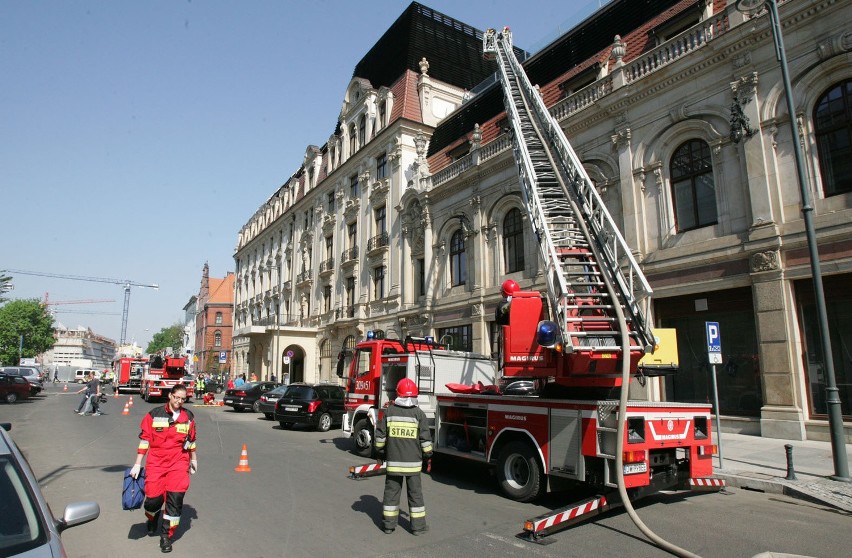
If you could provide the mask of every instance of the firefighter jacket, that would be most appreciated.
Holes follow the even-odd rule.
[[[418,406],[402,406],[398,400],[385,410],[384,416],[377,426],[376,433],[376,448],[381,456],[385,459],[387,475],[409,476],[421,473],[423,460],[431,457],[433,451],[429,428],[428,420],[424,412]]]
[[[147,472],[146,477],[156,473],[171,473],[186,474],[188,483],[188,472],[190,457],[190,452],[194,452],[196,448],[196,431],[193,413],[187,409],[181,408],[176,419],[166,404],[153,409],[144,416],[141,422],[140,442],[138,448],[138,453],[143,454],[148,453],[146,461]]]

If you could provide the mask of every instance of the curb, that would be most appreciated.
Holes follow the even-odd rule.
[[[788,481],[782,478],[763,475],[759,473],[748,474],[738,473],[724,473],[717,470],[714,476],[725,480],[728,487],[733,487],[773,494],[778,494],[830,507],[852,513],[852,506],[843,501],[830,497],[831,489],[815,491],[810,489],[806,486],[798,486],[792,483],[800,481]],[[826,479],[820,479],[816,482],[832,483],[836,482]]]

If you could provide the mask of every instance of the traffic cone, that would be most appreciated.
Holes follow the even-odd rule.
[[[67,382],[64,386],[63,391],[65,392],[69,391],[68,390]]]
[[[119,396],[119,394],[117,390],[114,393],[114,398],[118,398]]]
[[[129,398],[128,403],[128,405],[132,406],[133,404],[133,397],[132,394]]]
[[[235,468],[235,472],[251,472],[251,469],[248,463],[247,447],[246,444],[243,444],[239,462],[238,466]]]
[[[123,410],[122,415],[129,415],[130,413],[129,405],[130,404],[126,403]]]

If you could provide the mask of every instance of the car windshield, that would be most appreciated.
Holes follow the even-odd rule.
[[[26,483],[26,479],[15,466],[8,456],[0,456],[0,555],[6,556],[18,554],[45,544],[47,537],[40,515],[34,503],[32,494]]]
[[[290,386],[279,386],[268,392],[267,395],[268,396],[272,395],[281,396],[286,393]]]
[[[290,398],[309,400],[317,399],[316,393],[312,386],[303,386],[291,385],[289,390],[286,395]]]
[[[245,391],[250,390],[259,385],[260,382],[249,382],[235,388],[242,391]]]

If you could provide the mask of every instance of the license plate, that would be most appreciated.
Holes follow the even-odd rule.
[[[225,401],[223,402],[228,403],[232,403],[233,401],[233,399],[227,398],[223,400]]]
[[[647,463],[645,462],[638,463],[628,464],[623,465],[623,473],[628,474],[643,473],[647,471]]]
[[[299,410],[299,407],[291,406],[285,406],[285,411],[291,412],[295,412]]]

